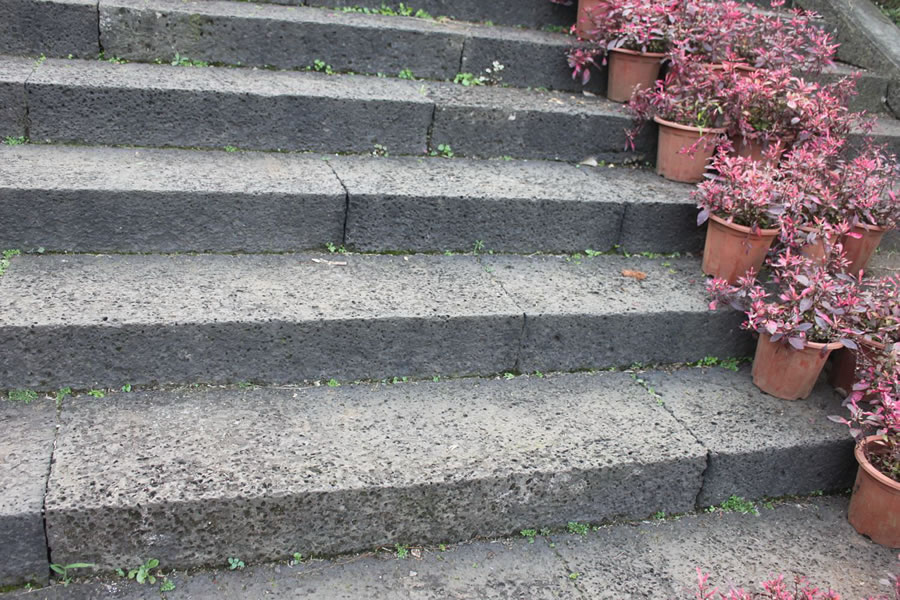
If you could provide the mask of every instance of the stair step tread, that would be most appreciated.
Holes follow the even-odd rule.
[[[845,430],[825,418],[840,405],[838,397],[823,384],[806,403],[784,403],[754,389],[747,373],[704,368],[657,375],[667,387],[660,404],[626,373],[556,375],[548,377],[284,389],[225,390],[221,389],[117,393],[100,400],[81,396],[64,402],[46,503],[49,542],[55,562],[76,558],[109,567],[138,562],[141,552],[171,566],[207,565],[221,559],[222,547],[246,560],[275,559],[295,549],[330,554],[404,542],[427,543],[506,533],[538,524],[562,524],[569,520],[594,522],[615,517],[641,518],[660,510],[671,514],[693,509],[702,489],[726,490],[739,495],[797,493],[842,486],[849,482],[852,441]],[[732,429],[699,440],[667,408],[685,403],[711,421],[725,409],[735,415]],[[782,412],[779,428],[752,418],[763,406]],[[781,471],[760,469],[759,456],[774,453],[785,459]],[[834,468],[820,469],[807,459],[813,447]],[[744,444],[725,459],[728,435],[739,437]],[[131,522],[137,512],[143,525],[132,534]],[[710,401],[691,405],[695,393]]]

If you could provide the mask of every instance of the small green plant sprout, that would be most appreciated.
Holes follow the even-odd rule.
[[[410,380],[408,376],[398,377],[396,376],[391,379],[391,383],[393,384],[406,383]]]
[[[471,73],[464,72],[466,73],[458,73],[454,78],[453,83],[469,87],[486,85],[487,81],[487,78],[483,76],[477,76]]]
[[[209,63],[204,61],[194,60],[187,58],[189,57],[182,56],[176,52],[174,59],[171,63],[172,66],[195,67],[208,67]]]
[[[150,572],[159,566],[159,559],[150,558],[143,564],[135,568],[128,571],[127,577],[136,581],[137,583],[142,584],[147,583],[152,584],[156,584],[156,577]]]
[[[450,145],[448,144],[439,144],[436,150],[431,150],[430,155],[435,157],[439,156],[445,158],[454,158],[454,153]]]
[[[507,380],[511,380],[515,378],[517,376],[513,373],[509,372],[505,372],[504,374],[503,372],[503,378]]]
[[[432,381],[436,383],[436,382],[440,382],[441,378],[439,375],[435,375],[432,377]]]
[[[373,147],[372,156],[387,157],[389,156],[389,152],[387,147],[381,144],[376,143]]]
[[[330,75],[335,73],[332,66],[319,59],[314,59],[312,67],[308,67],[308,70],[313,70],[319,72],[323,72]]]
[[[228,565],[230,570],[239,570],[244,569],[246,565],[243,561],[236,557],[228,557],[227,559]]]
[[[663,511],[658,511],[651,517],[655,520],[664,520],[666,517],[666,513]]]
[[[745,499],[736,495],[732,495],[718,507],[713,506],[708,508],[706,512],[715,512],[716,510],[720,510],[724,512],[737,512],[743,514],[750,514],[759,515],[759,512],[754,502]]]
[[[573,572],[568,575],[568,576],[570,580],[577,580],[580,575],[581,574],[577,572]]]
[[[326,386],[329,387],[340,387],[341,384],[335,378],[331,378],[326,382]]]
[[[719,366],[725,369],[736,372],[737,372],[742,359],[734,358],[726,358],[719,361]]]
[[[292,555],[292,559],[291,564],[293,565],[301,563],[303,559],[303,557],[302,553],[298,552],[294,552]]]
[[[38,67],[40,66],[46,61],[47,57],[42,53],[36,61],[35,66]]]
[[[27,389],[15,389],[8,392],[8,397],[9,401],[18,403],[29,404],[37,399],[38,395],[35,391]]]
[[[600,251],[597,251],[589,248],[584,251],[585,255],[592,258],[595,257],[602,256],[604,253]]]
[[[104,51],[101,51],[98,55],[98,60],[114,64],[124,64],[128,62],[123,59],[114,56],[108,57],[106,56]]]
[[[9,249],[3,251],[0,255],[0,276],[2,276],[10,266],[11,260],[14,257],[20,255],[20,251],[16,249]]]
[[[590,526],[586,524],[579,523],[579,522],[572,521],[567,523],[567,531],[572,534],[585,535],[590,531]]]
[[[529,543],[534,543],[535,539],[537,535],[537,530],[533,529],[525,529],[520,532],[520,534],[527,539]]]
[[[164,593],[175,590],[176,586],[174,582],[168,579],[165,579],[159,588],[159,591]]]
[[[224,147],[224,151],[229,153],[233,153],[238,152],[238,148],[234,146],[230,145],[228,145]]]
[[[395,544],[395,552],[396,558],[401,559],[406,559],[409,554],[409,549],[407,545],[403,545],[399,544]]]
[[[95,398],[103,398],[105,397],[105,393],[103,390],[97,389],[92,389],[87,392],[87,394]]]
[[[540,371],[535,371],[534,374],[537,378],[544,378],[544,374]]]
[[[445,552],[447,549],[447,545],[445,544],[439,544],[439,546],[438,547],[441,552]]]
[[[21,145],[25,144],[27,140],[25,136],[20,136],[16,137],[10,136],[4,137],[4,144],[10,146],[14,146]]]
[[[132,386],[130,383],[126,383],[126,384],[122,386],[121,391],[124,392],[128,393],[132,392]]]
[[[59,406],[67,396],[71,396],[73,393],[71,387],[66,387],[58,390],[55,397],[57,406]]]
[[[484,242],[481,240],[475,240],[473,247],[473,254],[478,255],[484,252],[485,246]]]
[[[240,389],[249,389],[253,387],[252,383],[248,381],[241,381],[236,384],[239,390]]]
[[[347,251],[343,245],[337,246],[329,241],[326,245],[326,249],[331,253],[345,254]]]
[[[96,565],[92,563],[75,563],[64,565],[55,564],[51,563],[50,566],[51,570],[60,576],[60,582],[63,586],[67,586],[71,581],[71,576],[69,575],[69,571],[75,569],[92,568]]]
[[[397,77],[401,79],[412,80],[417,80],[413,73],[410,69],[407,68],[400,71]]]

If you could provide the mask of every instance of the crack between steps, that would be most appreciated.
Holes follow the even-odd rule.
[[[491,281],[495,283],[503,293],[522,314],[522,325],[520,333],[518,346],[512,371],[516,373],[521,373],[521,366],[522,356],[524,352],[526,335],[528,323],[527,312],[519,303],[516,297],[506,289],[502,281],[487,270],[482,261],[481,256],[476,256],[476,260],[479,265],[488,272]]]
[[[434,102],[432,108],[432,113],[428,127],[426,133],[426,155],[431,153],[433,150],[432,141],[432,137],[436,118],[437,102]]]
[[[464,60],[466,52],[466,48],[470,38],[468,35],[463,37],[463,41],[460,53],[458,64],[457,73],[461,73],[462,72]]]
[[[41,509],[41,514],[48,567],[48,577],[52,578],[53,572],[48,566],[53,563],[51,556],[51,548],[49,544],[49,538],[47,520],[47,508],[46,504],[49,491],[49,482],[52,472],[61,428],[62,402],[57,404],[55,415],[55,427],[53,443],[50,453],[45,479]]]
[[[346,247],[347,241],[347,232],[349,217],[350,194],[348,189],[340,177],[335,168],[331,165],[330,161],[325,161],[329,168],[344,191],[345,197],[345,204],[344,215],[341,238],[341,245]]]
[[[35,64],[30,74],[26,78],[23,83],[23,88],[24,120],[24,138],[30,142],[31,138],[31,121],[29,97],[28,90],[28,86],[32,77],[40,66],[40,64]]]
[[[703,470],[700,476],[700,486],[695,496],[694,505],[695,509],[701,510],[699,501],[705,487],[706,475],[710,467],[711,457],[711,451],[701,439],[693,432],[691,428],[679,419],[674,413],[665,403],[661,394],[657,394],[657,402],[667,414],[694,439],[697,444],[704,449],[705,461]],[[636,385],[648,391],[646,386],[635,380]]]
[[[96,6],[97,16],[97,45],[99,54],[103,54],[104,50],[102,43],[102,33],[100,23],[100,0],[97,0]]]

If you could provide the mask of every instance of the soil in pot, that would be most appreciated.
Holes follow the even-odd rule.
[[[866,458],[863,445],[876,452],[871,446],[880,440],[879,436],[870,436],[857,445],[854,452],[859,468],[848,511],[848,520],[857,532],[867,536],[878,544],[892,548],[900,548],[900,483],[888,477],[872,465]]]
[[[866,268],[871,257],[874,253],[888,229],[872,225],[858,225],[853,228],[853,233],[862,236],[857,238],[850,235],[844,236],[843,245],[846,257],[850,262],[847,272],[853,275]]]
[[[714,154],[718,139],[726,130],[719,128],[710,128],[702,129],[697,127],[681,125],[655,116],[654,121],[659,124],[659,136],[657,158],[657,173],[670,180],[687,183],[696,183],[702,180],[709,160]],[[686,153],[689,148],[695,148],[694,154]]]
[[[728,222],[714,215],[710,215],[703,256],[702,269],[705,274],[724,279],[733,284],[751,268],[759,272],[768,251],[779,231],[778,229],[762,229],[754,232],[748,227]]]
[[[806,399],[810,394],[831,352],[844,347],[838,342],[826,344],[807,342],[805,349],[798,350],[780,341],[772,343],[770,334],[760,333],[752,369],[753,383],[767,394],[786,400]]]
[[[857,364],[856,353],[861,352],[867,354],[881,352],[885,351],[885,346],[877,342],[871,341],[860,340],[859,349],[855,351],[848,348],[842,348],[834,352],[832,356],[832,361],[828,379],[830,384],[845,395],[849,395],[856,380],[855,372]]]
[[[634,93],[638,90],[652,87],[659,76],[661,62],[666,54],[660,53],[643,53],[620,48],[610,50],[608,60],[608,79],[607,98],[612,101],[621,103],[629,101]]]

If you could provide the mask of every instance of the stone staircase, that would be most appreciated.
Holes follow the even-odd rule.
[[[855,472],[849,435],[824,417],[838,410],[840,400],[824,383],[807,402],[787,403],[764,395],[750,384],[748,368],[683,367],[709,357],[747,357],[755,344],[734,313],[708,311],[697,254],[703,241],[689,187],[665,181],[649,170],[656,132],[650,129],[625,153],[626,112],[602,98],[602,72],[584,95],[569,77],[563,52],[572,40],[555,29],[572,21],[572,11],[544,0],[434,0],[413,6],[457,20],[415,18],[308,6],[202,0],[9,0],[0,7],[0,135],[10,138],[0,149],[0,249],[21,249],[0,279],[0,387],[17,399],[0,407],[0,586],[48,581],[50,563],[91,562],[103,571],[140,564],[151,556],[172,567],[282,559],[293,553],[328,555],[400,543],[441,543],[546,526],[684,512],[738,495],[753,498],[846,488]],[[866,72],[856,107],[879,112],[878,138],[900,150],[900,127],[883,104],[892,76]],[[466,86],[449,82],[459,73],[481,74],[497,61],[504,86]],[[319,0],[322,5],[378,7],[382,2]],[[587,156],[612,165],[575,166]],[[676,365],[649,371],[634,363]]]

